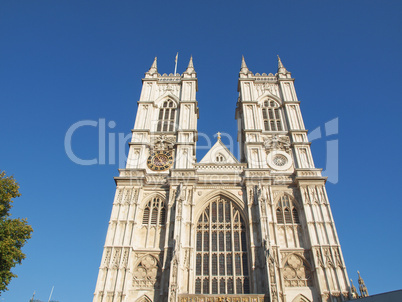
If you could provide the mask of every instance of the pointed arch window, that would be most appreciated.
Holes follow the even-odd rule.
[[[156,197],[149,201],[144,210],[143,215],[143,219],[142,224],[147,225],[152,225],[161,226],[165,224],[166,216],[166,211],[164,203],[159,197]]]
[[[264,101],[262,110],[264,125],[264,129],[267,131],[280,131],[284,130],[282,119],[282,116],[280,106],[276,101],[271,100],[267,100],[265,101]]]
[[[280,224],[300,224],[300,222],[298,212],[292,201],[290,199],[288,195],[283,195],[278,202],[278,207],[277,205],[276,213],[277,223]]]
[[[175,104],[172,100],[168,99],[168,100],[164,101],[161,108],[159,110],[157,129],[158,132],[161,132],[174,131],[176,112]]]
[[[246,235],[246,225],[238,209],[234,207],[232,202],[223,198],[218,198],[211,202],[201,215],[197,223],[196,230],[196,263],[195,294],[245,294],[250,293],[248,262]]]

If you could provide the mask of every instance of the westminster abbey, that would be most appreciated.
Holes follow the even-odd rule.
[[[243,57],[239,74],[236,113],[240,159],[236,158],[222,142],[219,133],[215,144],[200,161],[196,162],[197,122],[199,112],[197,101],[198,80],[191,57],[187,69],[181,74],[158,74],[156,58],[144,79],[126,165],[115,179],[117,187],[94,296],[94,302],[271,302],[345,301],[351,299],[351,289],[325,186],[326,178],[321,175],[321,169],[315,167],[292,77],[279,58],[277,74],[251,73]]]

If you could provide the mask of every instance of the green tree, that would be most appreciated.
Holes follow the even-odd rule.
[[[6,176],[5,171],[0,171],[0,293],[7,290],[7,287],[13,277],[18,277],[10,271],[18,263],[19,265],[24,258],[25,260],[25,255],[21,250],[27,240],[31,237],[32,227],[28,224],[26,219],[11,219],[10,209],[12,208],[13,198],[20,197],[19,189],[19,185],[12,176]]]

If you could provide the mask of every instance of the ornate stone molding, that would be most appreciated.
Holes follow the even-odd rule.
[[[286,153],[290,153],[290,140],[288,136],[270,135],[265,137],[264,142],[265,149],[267,152],[276,151],[285,151]]]
[[[268,301],[268,297],[264,295],[258,294],[222,294],[212,295],[192,294],[179,294],[178,297],[178,302],[263,302]]]

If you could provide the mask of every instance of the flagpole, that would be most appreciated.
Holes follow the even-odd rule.
[[[178,56],[178,52],[177,52],[175,60],[175,67],[174,74],[176,77],[177,66]]]
[[[53,286],[50,294],[48,302],[50,302],[54,288],[54,286]]]

